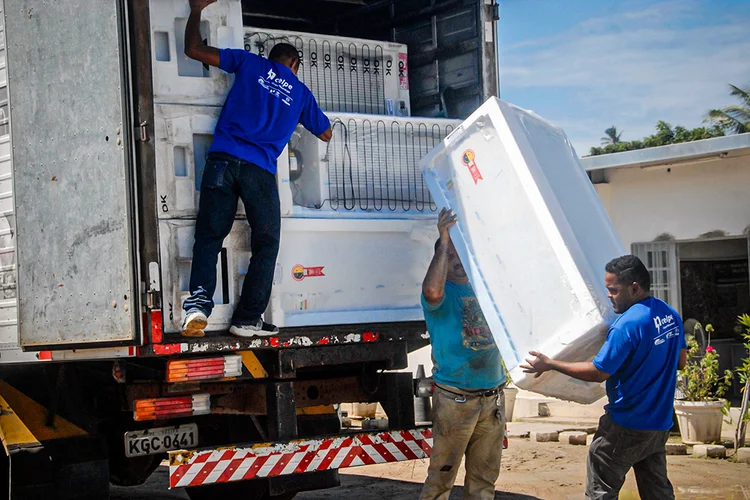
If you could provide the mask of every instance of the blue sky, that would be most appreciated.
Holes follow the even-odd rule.
[[[750,0],[687,0],[671,1],[627,0],[500,0],[499,36],[500,94],[503,99],[533,111],[563,128],[579,154],[586,155],[591,146],[598,145],[605,129],[613,124],[623,131],[622,140],[639,139],[652,133],[658,120],[690,127],[700,126],[707,109],[736,103],[728,94],[728,82],[743,87],[750,87]]]

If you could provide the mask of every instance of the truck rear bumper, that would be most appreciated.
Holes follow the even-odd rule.
[[[282,328],[278,336],[242,338],[236,337],[226,332],[206,332],[206,337],[183,337],[178,333],[163,334],[159,338],[159,342],[146,345],[138,348],[138,356],[158,356],[178,354],[226,352],[259,349],[273,350],[287,348],[316,347],[334,345],[375,344],[389,342],[407,342],[409,352],[429,344],[429,338],[423,320],[415,322],[343,325],[287,328]]]
[[[277,443],[266,443],[228,448],[205,449],[192,451],[180,450],[169,453],[169,468],[170,488],[197,486],[295,474],[358,466],[428,458],[432,448],[432,429],[428,427],[419,427],[411,430],[394,430],[340,435],[310,439],[300,439]]]

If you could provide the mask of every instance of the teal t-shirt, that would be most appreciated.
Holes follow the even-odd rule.
[[[433,370],[433,380],[438,383],[469,390],[492,389],[505,382],[505,375],[501,360],[501,356],[470,284],[459,284],[448,281],[445,286],[445,294],[441,303],[435,306],[430,305],[422,295],[422,305],[432,348]]]

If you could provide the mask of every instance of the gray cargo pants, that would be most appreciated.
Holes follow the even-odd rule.
[[[616,500],[630,468],[634,469],[639,494],[642,500],[667,500],[675,498],[672,485],[668,479],[665,445],[670,431],[640,431],[627,428],[614,423],[606,413],[600,418],[598,430],[590,447],[587,462],[587,476],[585,496],[587,499],[606,500]]]
[[[462,459],[466,455],[465,466],[464,499],[481,500],[489,500],[495,498],[495,483],[500,471],[504,434],[505,406],[504,393],[501,387],[496,396],[471,396],[466,398],[465,402],[457,402],[460,397],[450,391],[462,394],[470,394],[467,391],[447,386],[443,389],[436,384],[432,399],[433,407],[433,443],[427,479],[421,492],[420,500],[448,500]]]

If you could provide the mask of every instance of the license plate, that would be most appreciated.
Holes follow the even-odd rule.
[[[190,424],[181,426],[157,428],[140,431],[134,431],[126,432],[124,437],[125,441],[125,455],[129,457],[142,456],[162,453],[167,451],[195,447],[198,443],[198,431],[197,424]]]

